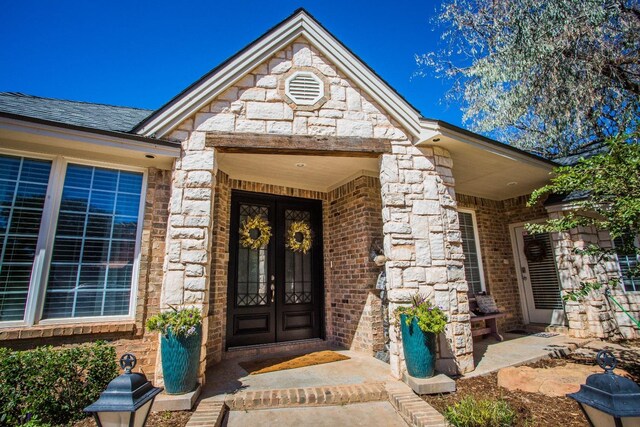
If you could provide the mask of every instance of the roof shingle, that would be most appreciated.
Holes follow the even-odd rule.
[[[0,112],[18,115],[38,119],[107,131],[130,132],[136,125],[153,112],[152,110],[75,101],[47,98],[11,92],[0,92]]]

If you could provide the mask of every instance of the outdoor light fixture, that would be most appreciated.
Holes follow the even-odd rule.
[[[125,372],[110,382],[98,400],[84,409],[85,412],[93,413],[98,427],[143,427],[146,423],[151,408],[156,395],[161,392],[162,388],[154,387],[146,378],[144,374],[131,372],[137,362],[133,354],[127,353],[120,358],[120,366]]]
[[[566,395],[578,402],[585,415],[593,427],[640,427],[640,386],[630,379],[614,374],[613,371],[618,362],[611,352],[603,350],[598,352],[596,359],[599,366],[604,369],[606,373],[594,374],[589,376],[578,392]]]

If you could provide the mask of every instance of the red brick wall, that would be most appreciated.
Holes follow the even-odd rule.
[[[542,206],[538,206],[531,208],[526,207],[527,196],[510,199],[503,201],[497,201],[459,194],[457,194],[458,207],[470,209],[475,212],[487,291],[494,296],[500,311],[508,313],[507,317],[499,320],[501,330],[505,331],[522,327],[523,319],[520,301],[520,297],[509,229],[510,224],[547,217],[546,212]]]
[[[146,194],[141,249],[139,278],[135,321],[122,322],[36,326],[25,328],[0,329],[0,346],[16,349],[29,349],[42,345],[70,345],[104,340],[112,342],[116,347],[118,357],[125,352],[133,352],[138,359],[138,368],[153,380],[157,351],[158,334],[145,332],[144,323],[149,316],[158,312],[162,282],[169,200],[171,188],[171,171],[152,169],[148,170],[148,185]]]
[[[207,346],[207,360],[209,364],[216,363],[222,359],[226,337],[227,307],[227,279],[231,191],[238,190],[323,200],[323,229],[325,268],[325,334],[328,341],[350,348],[372,352],[381,349],[384,343],[380,313],[380,301],[374,288],[379,269],[368,258],[369,246],[373,237],[380,237],[382,226],[379,180],[368,177],[361,177],[328,193],[230,179],[224,172],[218,171],[214,203],[214,224],[212,240],[212,259],[210,303],[209,338]]]
[[[327,325],[327,336],[330,341],[350,349],[371,352],[382,350],[384,342],[379,292],[375,290],[376,279],[381,270],[369,258],[369,250],[372,240],[382,237],[382,226],[380,185],[377,178],[362,176],[329,192],[328,211],[328,222],[326,226],[328,230],[328,253],[329,264],[326,274],[329,310]]]

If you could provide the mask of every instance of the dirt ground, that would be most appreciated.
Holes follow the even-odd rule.
[[[146,425],[149,427],[184,427],[187,423],[193,412],[185,411],[178,411],[176,412],[159,412],[151,413]],[[71,427],[96,427],[96,423],[92,417],[73,423]]]
[[[581,427],[589,425],[577,403],[571,399],[564,397],[549,397],[542,394],[507,390],[497,385],[497,373],[468,379],[461,379],[457,381],[457,392],[451,394],[434,396],[421,396],[442,414],[448,406],[460,401],[464,397],[471,396],[477,399],[486,399],[493,400],[502,399],[508,402],[517,413],[516,427],[545,426]],[[640,382],[640,340],[617,343],[616,347],[611,349],[619,361],[618,367],[625,369],[635,382]],[[592,348],[586,348],[576,352],[565,359],[557,359],[545,360],[529,365],[534,368],[545,368],[576,363],[593,365],[595,351],[606,347],[604,343],[600,344],[596,343]]]

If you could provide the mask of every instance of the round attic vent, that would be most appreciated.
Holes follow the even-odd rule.
[[[324,83],[314,73],[305,71],[297,71],[285,80],[285,93],[294,103],[301,105],[313,105],[324,96]]]

